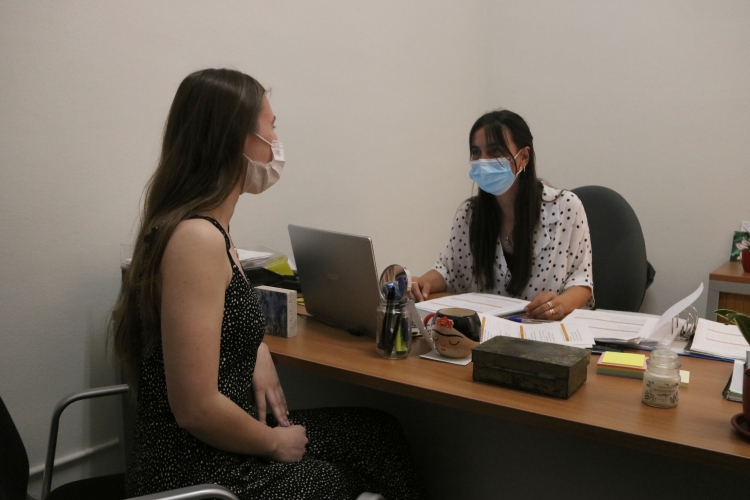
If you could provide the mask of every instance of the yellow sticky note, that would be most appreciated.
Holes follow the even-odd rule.
[[[689,385],[690,377],[690,371],[680,370],[680,375],[681,379],[680,386],[682,387],[686,387]]]
[[[645,355],[641,354],[623,353],[608,351],[603,354],[603,363],[615,364],[623,366],[630,366],[640,368],[643,366],[645,359]]]

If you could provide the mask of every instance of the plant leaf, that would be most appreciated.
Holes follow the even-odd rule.
[[[729,323],[737,325],[745,340],[750,344],[750,317],[746,314],[726,309],[720,309],[715,311],[716,314],[729,322]]]

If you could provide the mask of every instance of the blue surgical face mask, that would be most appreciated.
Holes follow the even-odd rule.
[[[507,191],[513,184],[517,174],[513,174],[509,158],[497,158],[495,159],[482,159],[470,161],[471,166],[469,175],[472,180],[476,182],[480,189],[494,195],[501,195]],[[514,160],[520,154],[520,150],[513,158]]]

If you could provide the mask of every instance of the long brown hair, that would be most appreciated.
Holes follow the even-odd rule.
[[[513,296],[519,296],[527,285],[531,276],[534,229],[540,218],[543,187],[536,174],[533,137],[525,120],[516,113],[506,110],[489,112],[481,117],[472,126],[469,137],[469,146],[477,130],[484,129],[488,143],[495,143],[504,155],[513,158],[504,135],[506,131],[519,150],[529,146],[529,159],[525,168],[518,175],[519,186],[514,204],[513,257],[509,266],[511,278],[505,289]],[[480,189],[478,194],[470,199],[471,213],[469,224],[469,240],[473,261],[473,277],[480,289],[492,289],[496,282],[495,270],[496,255],[502,220],[502,212],[495,196]]]
[[[237,71],[226,69],[207,69],[190,74],[184,79],[177,90],[167,118],[159,163],[146,188],[145,199],[131,263],[123,277],[121,290],[113,311],[112,334],[116,357],[132,389],[137,390],[141,361],[146,353],[152,352],[160,339],[160,265],[167,243],[178,224],[191,215],[212,210],[221,204],[243,178],[245,161],[242,154],[247,135],[257,130],[265,89],[253,78]]]

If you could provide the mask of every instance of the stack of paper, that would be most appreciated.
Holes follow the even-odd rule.
[[[442,297],[421,302],[417,304],[417,308],[424,313],[436,312],[440,309],[447,308],[464,308],[473,310],[480,314],[495,315],[502,315],[517,311],[519,315],[523,314],[523,308],[530,302],[520,299],[510,298],[497,295],[480,293],[467,293],[463,294]]]
[[[591,330],[595,339],[600,341],[624,344],[631,344],[649,347],[660,345],[669,346],[679,332],[679,328],[673,328],[673,321],[684,309],[688,307],[699,297],[703,290],[703,283],[690,295],[675,304],[659,317],[584,310],[575,310],[568,317],[585,323]]]
[[[704,319],[699,319],[694,337],[690,348],[690,352],[712,356],[732,359],[744,361],[746,358],[746,352],[750,350],[750,346],[741,333],[739,329],[736,325],[728,325]]]
[[[258,267],[272,256],[274,254],[271,252],[248,250],[237,248],[237,252],[240,263],[243,268],[249,268]]]
[[[637,354],[610,352],[605,352],[600,358],[597,364],[597,374],[617,376],[629,378],[642,379],[647,367],[645,354]]]
[[[512,337],[584,348],[589,348],[593,346],[594,340],[588,328],[583,324],[573,320],[564,320],[560,322],[518,323],[482,313],[482,342],[486,341],[493,337],[500,336]]]
[[[603,312],[592,310],[585,310],[579,309],[572,312],[568,317],[586,325],[593,335],[594,339],[607,342],[631,342],[635,343],[646,336],[652,331],[658,320],[657,316],[650,317]]]

